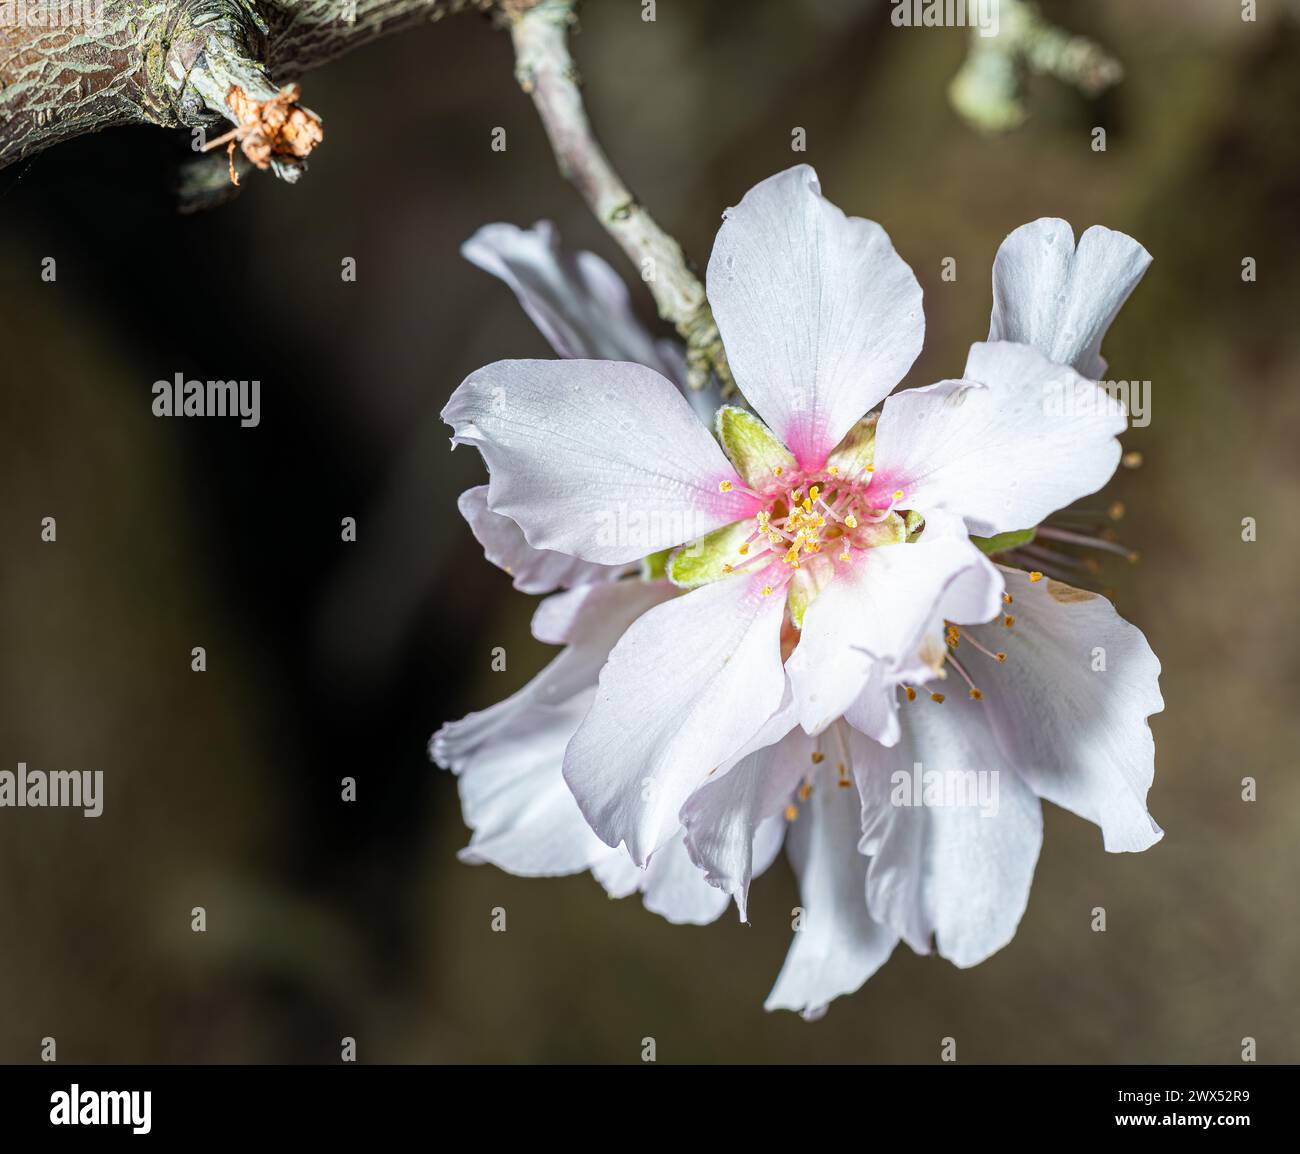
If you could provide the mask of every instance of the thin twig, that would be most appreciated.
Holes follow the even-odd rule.
[[[578,75],[568,47],[569,30],[575,19],[576,0],[542,0],[535,6],[515,16],[511,22],[518,82],[537,108],[562,174],[574,185],[600,223],[641,271],[662,318],[673,324],[686,343],[690,387],[704,388],[713,372],[726,392],[734,388],[720,336],[700,280],[690,267],[678,242],[659,226],[618,175],[593,133],[581,94]]]

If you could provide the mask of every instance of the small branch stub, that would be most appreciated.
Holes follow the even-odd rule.
[[[301,87],[290,83],[269,99],[259,101],[251,98],[238,86],[230,86],[226,101],[237,127],[204,145],[204,152],[226,144],[231,158],[229,173],[232,184],[240,184],[232,159],[236,143],[250,162],[258,169],[266,170],[277,157],[283,164],[292,165],[302,162],[323,139],[323,130],[319,116],[298,104]]]

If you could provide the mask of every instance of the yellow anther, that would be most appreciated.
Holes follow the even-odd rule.
[[[722,480],[719,484],[720,491],[724,493],[731,491],[733,487],[732,481],[726,480]]]
[[[837,556],[840,561],[847,562],[851,559],[849,550],[847,548]]]
[[[729,563],[724,563],[722,567],[722,572],[729,574],[733,572],[733,566]]]
[[[930,694],[931,700],[937,703],[943,703],[945,699],[945,695],[938,692],[934,692]]]
[[[901,501],[904,497],[904,492],[900,489],[893,492],[892,496],[895,501]]]
[[[811,796],[813,786],[809,783],[806,782],[799,787],[798,795],[802,801],[808,801]]]
[[[802,507],[806,513],[811,513],[813,505],[813,502],[811,498],[805,498],[801,503]]]
[[[818,500],[820,495],[820,490],[818,486],[814,485],[809,489],[809,498],[814,502]]]
[[[999,651],[994,654],[996,660],[1000,663],[1005,662],[1007,658],[1007,654],[1003,651]]]
[[[1125,516],[1126,508],[1123,502],[1117,500],[1111,503],[1108,509],[1108,514],[1111,519],[1116,521],[1120,520]]]
[[[738,546],[738,553],[745,556],[749,551],[749,542],[744,542]]]
[[[1013,602],[1013,596],[1008,592],[1004,592],[1002,596],[1003,603],[1010,604]]]
[[[798,546],[795,546],[788,550],[784,558],[785,563],[793,565],[797,563],[799,551]]]
[[[770,544],[774,545],[780,545],[784,540],[779,533],[773,530],[768,532],[768,539]]]
[[[811,755],[811,760],[813,764],[821,764],[825,758],[825,754],[818,750],[814,750]]]
[[[796,806],[792,804],[785,806],[784,815],[785,819],[789,822],[794,822],[797,818],[798,814],[798,810]]]
[[[1004,626],[1009,629],[1013,627],[1015,623],[1015,617],[1007,614],[1003,619]]]
[[[844,523],[848,529],[856,529],[858,526],[858,522],[855,516],[851,512],[845,516]]]
[[[852,786],[852,782],[845,778],[840,778],[837,783],[840,788],[849,788]]]
[[[972,699],[977,701],[982,700],[982,693],[977,687],[971,687],[970,692],[970,696]]]
[[[868,464],[865,470],[869,473],[874,473],[876,467],[872,464]]]
[[[917,696],[916,690],[909,686],[905,686],[905,691],[906,699],[910,702],[915,700]]]
[[[1035,570],[1036,571],[1030,571],[1028,576],[1031,583],[1036,583],[1043,579],[1043,573]]]
[[[778,477],[782,475],[783,471],[783,467],[779,465],[773,467],[774,475]]]
[[[828,470],[829,475],[834,476],[838,476],[840,471],[838,466],[831,466]]]
[[[770,520],[770,512],[765,510],[759,512],[756,517],[757,523],[761,531],[765,530]]]
[[[765,585],[761,592],[763,596],[770,596],[773,592],[773,587],[770,585]]]

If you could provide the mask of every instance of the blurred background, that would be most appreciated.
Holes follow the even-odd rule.
[[[628,279],[650,324],[650,298],[557,171],[531,104],[514,85],[509,37],[469,15],[374,43],[305,78],[305,101],[325,118],[326,141],[296,188],[253,173],[237,200],[206,214],[178,216],[170,189],[189,135],[142,128],[87,137],[0,172],[0,768],[104,770],[106,809],[97,821],[63,810],[0,810],[0,1062],[38,1061],[41,1037],[55,1036],[60,1061],[336,1061],[346,1034],[366,1062],[639,1061],[642,1037],[656,1037],[659,1061],[934,1061],[946,1035],[966,1062],[1236,1062],[1248,1034],[1265,1062],[1300,1060],[1300,805],[1296,566],[1300,559],[1300,327],[1300,20],[1281,0],[1260,0],[1258,23],[1242,23],[1238,0],[1045,3],[1048,16],[1107,45],[1124,63],[1124,82],[1094,101],[1048,78],[1030,83],[1028,123],[1004,137],[980,136],[954,114],[944,91],[968,50],[964,30],[898,30],[872,0],[662,0],[652,24],[633,0],[595,0],[573,45],[596,126],[622,175],[702,268],[722,211],[762,177],[806,159],[836,204],[882,223],[926,290],[927,345],[909,383],[959,374],[968,344],[987,335],[992,257],[1009,230],[1042,214],[1121,229],[1141,239],[1156,261],[1105,343],[1113,377],[1152,380],[1152,423],[1124,439],[1146,462],[1106,490],[1129,507],[1122,534],[1144,561],[1106,570],[1120,610],[1145,630],[1165,666],[1152,809],[1167,837],[1143,856],[1105,855],[1097,829],[1052,807],[1030,905],[1012,945],[970,972],[900,949],[880,973],[816,1024],[761,1009],[788,946],[795,884],[783,860],[754,886],[750,923],[674,928],[629,899],[614,903],[590,877],[528,881],[454,859],[466,839],[453,779],[426,761],[425,741],[441,723],[513,692],[552,656],[526,630],[535,603],[486,563],[456,511],[456,494],[485,476],[476,453],[451,453],[437,412],[466,373],[495,358],[552,355],[505,287],[461,259],[457,247],[484,222],[555,220],[566,243],[600,252]],[[154,419],[150,386],[180,371],[188,378],[261,380],[262,424]],[[190,673],[191,647],[207,647],[208,672]],[[492,907],[508,909],[509,932],[490,932]],[[43,516],[57,516],[57,544],[40,542]],[[340,541],[342,517],[357,517],[358,542]],[[1242,543],[1242,517],[1257,518],[1258,542]],[[1258,779],[1258,802],[1240,800],[1244,776]],[[1258,283],[1241,282],[1245,256],[1258,259]],[[1108,933],[1089,929],[1097,905],[1108,909]],[[791,154],[793,128],[807,129],[807,153]],[[357,779],[357,802],[340,800],[342,777]],[[207,908],[207,933],[190,932],[196,905]],[[1108,151],[1091,150],[1092,127],[1107,128]],[[508,671],[490,671],[496,645],[509,651]],[[57,259],[57,282],[39,279],[45,256]]]

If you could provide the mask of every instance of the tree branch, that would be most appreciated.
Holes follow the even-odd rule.
[[[534,6],[513,15],[511,22],[518,82],[535,104],[563,175],[574,185],[601,224],[640,270],[655,300],[660,316],[674,325],[686,343],[691,388],[703,388],[713,371],[726,392],[734,388],[720,337],[701,282],[690,267],[678,242],[661,228],[627,188],[596,139],[583,103],[577,71],[568,48],[568,32],[575,19],[575,0],[542,0]]]
[[[0,0],[0,168],[84,133],[126,124],[150,124],[165,127],[209,127],[219,115],[240,128],[248,123],[229,102],[232,86],[258,104],[280,97],[283,87],[307,71],[387,33],[467,9],[511,11],[526,0]],[[297,156],[275,156],[277,173],[292,180],[301,171]]]

